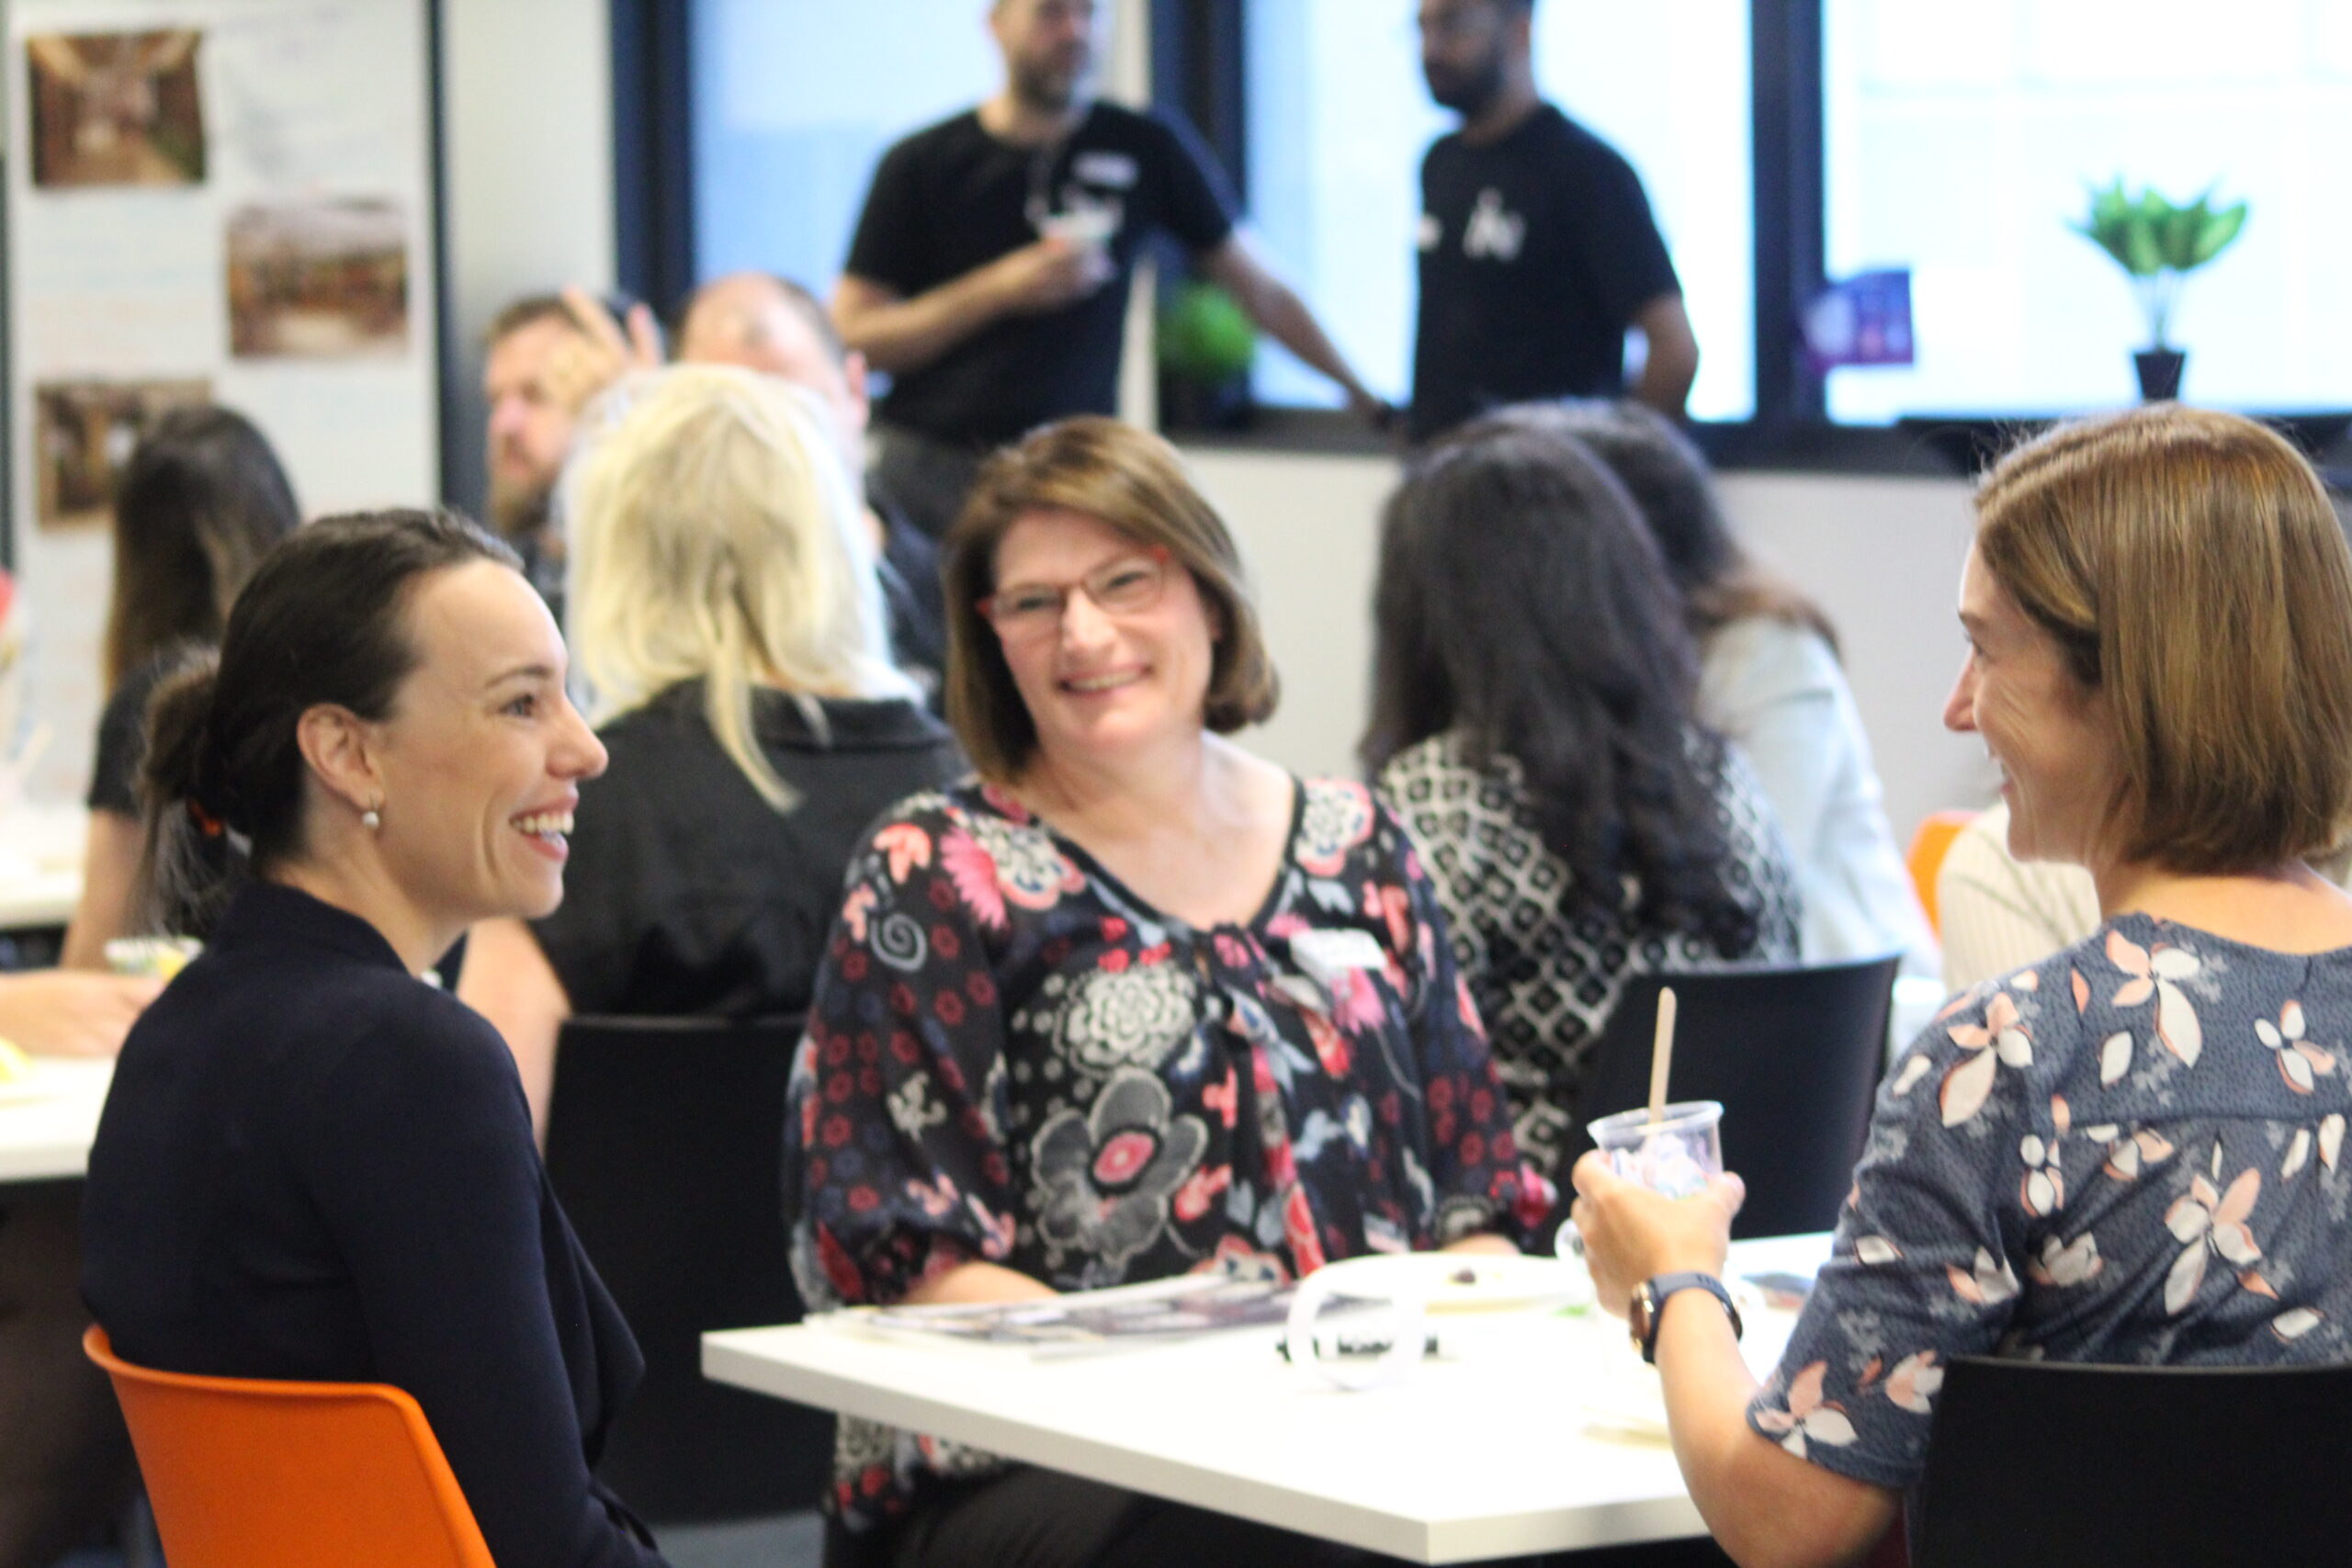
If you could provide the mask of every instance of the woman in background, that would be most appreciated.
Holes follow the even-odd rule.
[[[1510,1098],[1520,1147],[1551,1175],[1570,1147],[1590,1051],[1632,976],[1795,959],[1798,916],[1786,851],[1746,763],[1693,713],[1696,657],[1672,587],[1625,491],[1582,446],[1542,422],[1508,413],[1472,423],[1416,457],[1386,509],[1375,604],[1376,640],[1372,723],[1362,750],[1382,790],[1420,842]]]
[[[67,967],[104,969],[107,942],[151,929],[151,916],[176,933],[200,935],[221,895],[217,885],[197,887],[191,908],[168,911],[138,911],[132,892],[142,835],[135,784],[143,750],[147,701],[166,674],[193,652],[217,645],[232,604],[265,554],[302,520],[292,490],[268,442],[248,420],[230,409],[208,406],[167,412],[143,437],[130,460],[114,510],[114,586],[105,635],[104,676],[109,694],[98,728],[82,895],[66,934],[61,963]]]
[[[737,367],[694,364],[635,381],[570,475],[571,630],[611,762],[574,813],[564,905],[538,921],[491,920],[472,933],[458,994],[496,1023],[515,1054],[542,1134],[560,1023],[576,1013],[750,1018],[804,1013],[849,863],[873,819],[898,798],[947,783],[964,771],[953,737],[917,705],[914,684],[890,663],[869,530],[814,397],[778,379]]]
[[[1686,435],[1656,412],[1634,402],[1575,401],[1513,411],[1514,416],[1546,423],[1581,440],[1607,464],[1635,502],[1679,594],[1682,615],[1700,648],[1699,718],[1739,746],[1770,801],[1793,859],[1804,961],[1826,963],[1905,952],[1920,972],[1934,972],[1935,947],[1888,821],[1868,740],[1840,662],[1836,635],[1823,612],[1795,587],[1758,567],[1739,547],[1721,510],[1704,460]]]

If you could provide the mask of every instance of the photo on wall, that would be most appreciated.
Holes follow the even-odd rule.
[[[134,32],[34,35],[25,41],[30,90],[31,176],[35,187],[56,189],[125,186],[153,186],[201,185],[206,179],[207,142],[196,62],[203,34],[195,28]]]
[[[109,381],[85,379],[38,382],[33,389],[36,506],[37,523],[47,531],[103,525],[108,523],[113,500],[130,456],[150,427],[170,409],[211,401],[211,383],[200,378]]]
[[[228,219],[226,274],[232,355],[238,358],[397,356],[408,347],[408,236],[404,212],[389,199],[340,198],[241,207]]]

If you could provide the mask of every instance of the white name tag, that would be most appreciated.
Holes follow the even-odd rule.
[[[1138,179],[1138,167],[1133,156],[1120,152],[1095,151],[1079,153],[1073,160],[1072,174],[1076,180],[1103,188],[1122,190],[1131,189]]]
[[[1367,932],[1356,927],[1305,931],[1295,934],[1290,941],[1290,954],[1299,969],[1329,992],[1337,992],[1349,970],[1379,970],[1385,966],[1386,955],[1380,944]]]

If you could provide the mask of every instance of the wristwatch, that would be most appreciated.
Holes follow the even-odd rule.
[[[1728,1317],[1736,1339],[1745,1330],[1739,1313],[1724,1283],[1713,1275],[1696,1272],[1681,1272],[1660,1275],[1638,1284],[1632,1292],[1627,1318],[1631,1337],[1645,1362],[1654,1364],[1657,1334],[1665,1303],[1671,1295],[1684,1289],[1700,1289],[1717,1300]]]

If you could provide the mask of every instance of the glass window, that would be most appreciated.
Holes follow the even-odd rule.
[[[2120,177],[2184,203],[2203,191],[2250,202],[2250,218],[2235,246],[2185,281],[2168,335],[2188,356],[2183,394],[2203,403],[2275,411],[2352,406],[2352,296],[2339,277],[2352,238],[2342,150],[2352,143],[2352,6],[2327,0],[1827,0],[1825,14],[1826,263],[1833,276],[1888,265],[1911,269],[1917,362],[1912,367],[1836,370],[1827,384],[1831,416],[1848,423],[1883,423],[1904,413],[2041,414],[2128,401],[2137,395],[2129,355],[2149,338],[2134,293],[2118,265],[2068,226],[2086,213],[2088,187]]]
[[[1375,390],[1399,399],[1409,391],[1420,155],[1453,118],[1430,103],[1421,80],[1411,0],[1261,0],[1248,8],[1249,174],[1252,221],[1267,251]],[[1545,0],[1536,8],[1536,76],[1546,96],[1623,152],[1639,172],[1682,281],[1702,355],[1690,410],[1699,419],[1741,421],[1754,412],[1753,233],[1749,0],[1675,0],[1669,5],[1628,6],[1594,0]],[[1335,405],[1339,395],[1329,384],[1270,344],[1258,369],[1258,396],[1272,404]]]
[[[748,267],[779,272],[825,294],[841,269],[875,164],[888,145],[913,130],[982,100],[998,86],[1001,66],[977,0],[887,0],[887,5],[837,0],[695,0],[692,17],[694,195],[697,274],[705,278]]]

